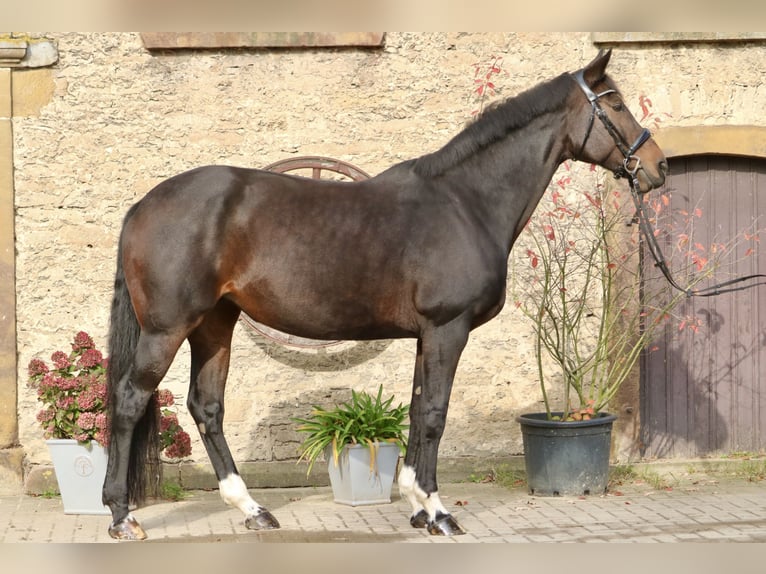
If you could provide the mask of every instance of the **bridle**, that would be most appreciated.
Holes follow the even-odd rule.
[[[616,90],[608,89],[596,95],[584,80],[584,73],[581,69],[573,75],[575,79],[591,104],[591,113],[587,131],[579,150],[578,157],[582,153],[591,133],[596,116],[600,120],[614,141],[616,146],[623,156],[623,165],[614,171],[615,177],[624,177],[635,178],[637,173],[641,166],[640,158],[634,154],[651,136],[650,130],[644,128],[632,145],[629,145],[598,102],[599,98],[612,93],[616,93]]]
[[[645,205],[640,196],[637,173],[641,166],[640,158],[634,154],[651,136],[650,130],[644,128],[634,142],[630,146],[604,111],[598,101],[600,97],[617,92],[611,88],[597,94],[588,86],[584,79],[584,70],[579,70],[572,75],[591,104],[591,113],[587,130],[578,154],[580,156],[590,136],[596,117],[600,120],[623,156],[622,166],[613,171],[615,178],[626,177],[629,181],[631,193],[636,209],[636,217],[647,246],[657,266],[671,286],[691,297],[707,297],[741,290],[761,285],[766,285],[764,281],[743,285],[737,285],[752,280],[766,278],[765,274],[754,274],[733,279],[708,287],[697,289],[681,286],[673,277],[666,260],[661,250],[656,236],[652,229]]]

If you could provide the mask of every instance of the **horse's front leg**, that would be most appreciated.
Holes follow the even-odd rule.
[[[224,404],[224,390],[229,367],[231,336],[240,310],[223,299],[189,337],[191,352],[191,383],[188,404],[189,410],[197,425],[200,435],[218,479],[220,495],[225,503],[239,509],[245,516],[245,525],[248,529],[257,530],[275,529],[281,527],[275,517],[251,497],[243,480],[238,472],[223,432]]]
[[[468,328],[460,324],[450,324],[425,332],[419,341],[410,414],[410,427],[409,442],[404,464],[398,479],[401,493],[411,503],[413,511],[410,521],[414,527],[425,527],[433,535],[456,535],[466,533],[441,502],[436,478],[438,449],[445,425],[451,388],[459,359],[468,337]]]
[[[415,490],[414,461],[418,458],[421,443],[419,430],[423,377],[423,363],[422,340],[418,338],[415,368],[409,413],[410,423],[410,429],[406,454],[404,464],[400,473],[398,480],[401,495],[408,500],[412,507],[412,513],[410,519],[411,525],[416,528],[426,528],[428,521],[428,514]]]

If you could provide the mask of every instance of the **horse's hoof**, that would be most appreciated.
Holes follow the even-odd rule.
[[[466,532],[450,514],[438,516],[436,520],[428,524],[428,532],[433,535],[440,535],[447,536],[462,535]]]
[[[411,526],[415,528],[426,528],[428,524],[428,516],[427,512],[422,508],[420,511],[415,514],[411,516],[410,521]]]
[[[147,535],[138,522],[132,515],[129,515],[117,523],[111,522],[108,532],[110,536],[115,539],[122,540],[145,540]]]
[[[245,521],[245,526],[251,530],[266,530],[279,529],[280,525],[274,516],[267,510],[262,510],[259,514],[248,516]]]

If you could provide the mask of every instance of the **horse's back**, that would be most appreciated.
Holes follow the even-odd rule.
[[[316,338],[371,338],[408,336],[418,332],[421,313],[448,315],[460,312],[469,299],[488,297],[496,299],[504,278],[485,267],[488,245],[479,245],[481,230],[466,227],[468,221],[448,198],[437,194],[414,175],[407,163],[363,182],[322,181],[251,169],[220,166],[201,167],[174,177],[156,186],[140,203],[125,229],[133,236],[127,253],[142,269],[144,278],[134,291],[201,309],[225,296],[258,321],[294,334]]]

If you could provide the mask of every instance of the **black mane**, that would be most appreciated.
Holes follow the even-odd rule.
[[[477,118],[439,150],[416,159],[414,167],[416,173],[425,177],[434,177],[459,164],[479,151],[504,138],[510,132],[526,125],[536,117],[560,108],[569,94],[572,84],[571,76],[566,73],[551,80],[539,84],[517,95],[494,104],[483,111]]]

